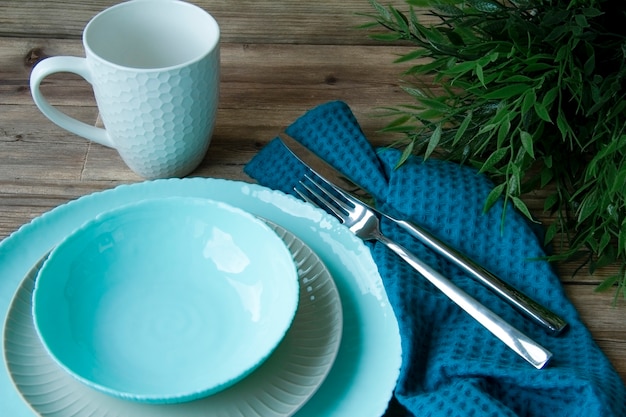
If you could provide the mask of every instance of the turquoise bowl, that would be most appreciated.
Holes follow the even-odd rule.
[[[285,244],[264,222],[237,208],[207,199],[173,197],[138,202],[101,214],[69,235],[50,253],[37,278],[33,294],[33,316],[37,333],[51,357],[71,375],[94,389],[129,400],[151,403],[178,403],[203,397],[227,388],[249,374],[269,356],[285,335],[295,315],[299,296],[298,274],[291,255]]]

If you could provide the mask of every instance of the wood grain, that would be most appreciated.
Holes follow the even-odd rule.
[[[320,0],[312,2],[296,1],[272,1],[240,0],[236,2],[205,0],[189,1],[201,7],[213,15],[220,25],[223,42],[232,42],[244,44],[263,43],[332,45],[341,44],[373,44],[366,32],[357,28],[371,20],[361,15],[373,12],[372,8],[366,0]],[[92,16],[117,2],[113,0],[53,1],[46,2],[36,1],[9,0],[0,2],[0,36],[15,37],[31,37],[73,39],[80,39],[81,32]],[[384,3],[404,5],[401,1],[396,0]]]

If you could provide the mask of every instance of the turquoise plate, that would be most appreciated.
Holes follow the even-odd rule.
[[[326,379],[316,393],[295,415],[299,417],[340,416],[378,417],[384,413],[396,383],[401,361],[401,347],[397,321],[387,298],[382,282],[368,248],[348,230],[327,214],[285,194],[256,185],[219,179],[191,178],[149,181],[115,188],[83,197],[56,208],[25,225],[0,244],[0,309],[3,313],[2,335],[10,302],[27,273],[39,259],[74,229],[101,212],[143,199],[172,196],[204,197],[225,202],[276,223],[293,233],[314,251],[326,265],[334,279],[341,298],[344,324],[344,331],[336,360]],[[12,383],[5,360],[0,367],[0,402],[3,414],[15,417],[32,417],[36,415],[22,398]],[[4,356],[4,344],[0,344],[0,348]]]

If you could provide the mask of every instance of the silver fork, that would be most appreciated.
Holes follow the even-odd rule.
[[[317,181],[309,175],[305,175],[305,180],[299,182],[299,187],[294,188],[295,192],[305,201],[324,209],[335,216],[357,236],[364,240],[376,240],[382,243],[399,256],[461,308],[510,348],[536,368],[541,369],[547,364],[551,357],[552,353],[511,325],[495,313],[469,295],[437,271],[425,263],[415,255],[381,233],[378,216],[358,200],[321,178]]]

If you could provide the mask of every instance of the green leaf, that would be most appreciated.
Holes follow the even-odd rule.
[[[556,235],[558,228],[557,223],[551,223],[547,228],[544,237],[544,245],[548,245],[553,240]]]
[[[523,99],[521,111],[523,114],[527,114],[532,107],[533,107],[535,102],[536,102],[536,94],[534,89],[530,89],[524,94]]]
[[[531,134],[525,131],[520,131],[520,139],[523,147],[527,154],[528,154],[534,159],[533,138]]]
[[[553,180],[554,176],[554,174],[552,170],[548,169],[542,169],[540,177],[540,180],[541,188],[545,187],[548,184]],[[544,160],[545,162],[545,157]]]
[[[586,198],[581,204],[578,211],[578,223],[582,223],[596,211],[597,207],[597,203],[590,198]]]
[[[411,140],[405,148],[402,153],[401,156],[396,164],[396,168],[397,168],[404,164],[410,157],[412,155],[415,144],[415,140]]]
[[[416,50],[403,55],[399,58],[394,61],[394,63],[402,63],[417,59],[422,58],[428,54],[428,51],[422,49],[418,49]]]
[[[618,282],[619,276],[620,275],[612,275],[601,282],[594,290],[596,292],[602,292],[607,290],[612,287]]]
[[[546,109],[550,109],[554,101],[558,95],[560,91],[559,87],[554,87],[548,91],[544,96],[542,100],[542,106],[546,108]]]
[[[543,159],[544,163],[546,167],[551,168],[553,167],[553,156],[551,155],[545,155]]]
[[[428,146],[424,154],[424,158],[427,159],[434,151],[437,147],[440,141],[442,132],[442,128],[441,124],[438,124],[431,136],[428,143]]]
[[[618,235],[618,246],[617,250],[621,257],[622,256],[626,255],[626,219],[623,220]]]
[[[583,28],[587,28],[589,25],[589,24],[585,16],[580,14],[575,16],[575,21],[578,26]]]
[[[529,73],[536,72],[545,72],[551,69],[553,69],[553,65],[546,63],[531,63],[526,66],[523,70],[523,72],[531,72]]]
[[[462,138],[471,122],[473,116],[473,112],[469,111],[465,117],[463,121],[457,130],[454,137],[452,144],[452,146],[456,146],[460,139]]]
[[[455,46],[463,46],[465,45],[462,37],[456,32],[452,30],[445,30],[444,32],[446,35],[450,43]]]
[[[552,121],[548,112],[545,106],[539,102],[535,102],[534,105],[534,109],[536,114],[544,121],[552,123]]]
[[[501,123],[500,121],[500,125],[498,129],[497,144],[498,147],[502,146],[502,145],[509,134],[511,126],[511,122],[509,116],[507,115]]]
[[[386,130],[388,128],[394,128],[396,127],[404,124],[411,119],[411,116],[407,115],[403,115],[395,119],[386,126]]]
[[[599,245],[597,251],[598,253],[602,253],[611,240],[611,235],[608,233],[604,233],[601,237],[599,243]]]
[[[389,18],[389,14],[386,8],[379,3],[375,0],[368,0],[370,4],[381,17],[385,19]]]
[[[475,68],[476,75],[482,85],[486,87],[485,82],[484,74],[483,72],[483,68],[481,65],[477,64]]]
[[[483,134],[494,130],[494,129],[498,128],[499,124],[495,123],[490,123],[482,126],[479,130],[479,134]]]
[[[518,96],[529,89],[529,86],[526,84],[512,84],[489,92],[483,95],[483,99],[500,99],[504,100],[512,98]]]
[[[455,65],[447,69],[446,72],[447,74],[453,76],[451,75],[459,76],[475,70],[476,64],[474,61],[465,61],[467,62],[458,63]]]
[[[449,16],[463,16],[464,12],[459,8],[455,6],[452,4],[437,4],[435,8],[439,11]],[[428,3],[428,6],[421,6],[424,7],[431,7],[432,3],[428,1],[425,2]],[[411,4],[413,0],[407,0],[407,3]],[[424,1],[422,0],[422,4]]]
[[[509,153],[510,149],[508,146],[503,148],[498,149],[493,152],[482,165],[479,171],[481,173],[488,172],[499,162]]]
[[[526,217],[530,220],[534,222],[536,222],[535,221],[526,204],[518,197],[512,197],[512,201],[515,207]]]
[[[501,102],[496,113],[491,119],[491,122],[495,124],[499,124],[507,120],[511,120],[512,118],[516,117],[516,112],[509,110],[509,106],[506,106],[502,103]]]
[[[555,41],[557,39],[569,33],[570,31],[569,25],[561,24],[553,28],[553,29],[549,35],[545,38],[545,41],[551,43]]]
[[[559,110],[557,117],[557,126],[561,134],[562,139],[566,139],[571,136],[573,136],[573,132],[570,126],[568,121],[563,112],[563,111]]]
[[[603,13],[602,11],[597,9],[598,8],[590,7],[586,7],[581,10],[584,16],[591,18],[597,17],[602,15]]]
[[[414,6],[424,8],[428,8],[433,6],[433,1],[431,0],[406,0],[407,3]]]
[[[470,4],[477,10],[482,12],[491,13],[501,10],[504,7],[498,3],[494,1],[488,0],[467,0],[469,4]]]
[[[442,117],[446,112],[444,111],[439,110],[435,109],[428,109],[419,113],[419,117],[425,120],[436,121]]]
[[[393,7],[389,7],[389,9],[393,16],[401,32],[405,32],[406,33],[410,32],[408,24],[408,20],[405,15],[395,8]]]
[[[505,187],[505,183],[502,183],[493,188],[488,195],[485,202],[483,209],[483,214],[489,211],[502,195]]]
[[[423,89],[416,87],[401,86],[402,90],[407,93],[411,96],[418,99],[419,100],[424,97],[428,97],[427,96]]]
[[[619,192],[619,191],[623,191],[626,186],[626,167],[622,167],[621,169],[614,178],[613,182],[612,180],[612,185],[610,189],[610,193],[615,194]]]
[[[450,106],[440,100],[423,97],[418,100],[428,108],[433,110],[437,110],[444,113],[448,112],[450,108]]]
[[[595,53],[592,52],[591,54],[584,64],[583,69],[584,74],[588,77],[592,75],[595,69],[596,62],[595,57]]]
[[[544,201],[544,212],[550,212],[554,207],[558,201],[558,199],[557,194],[553,193],[546,197]]]
[[[533,79],[527,76],[521,75],[513,75],[503,79],[499,80],[500,83],[530,83],[534,81]]]
[[[508,179],[507,194],[512,196],[514,195],[518,195],[520,192],[520,186],[521,184],[519,171],[510,175]]]
[[[560,47],[557,51],[555,58],[554,57],[555,62],[562,62],[566,60],[570,57],[570,52],[573,46],[569,44],[565,44]],[[563,25],[563,29],[567,31],[569,31],[568,27]]]
[[[589,267],[589,273],[594,274],[597,269],[602,268],[610,264],[615,261],[615,257],[613,253],[612,254],[610,250],[604,253],[599,256],[597,260],[591,260]],[[594,251],[594,253],[600,253],[597,247]]]

